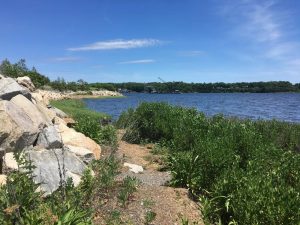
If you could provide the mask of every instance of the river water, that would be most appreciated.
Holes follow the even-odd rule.
[[[92,99],[85,99],[88,108],[101,112],[104,112],[111,115],[113,119],[117,119],[121,113],[129,108],[135,108],[142,102],[167,102],[174,105],[178,105],[186,107],[193,107],[209,116],[217,114],[222,114],[226,116],[243,118],[258,119],[267,119],[265,120],[275,119],[285,121],[300,123],[300,93],[200,93],[178,94],[153,94],[135,93],[125,94],[125,98]]]

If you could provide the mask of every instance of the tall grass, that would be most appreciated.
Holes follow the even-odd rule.
[[[300,142],[300,125],[276,121],[256,121],[225,118],[220,115],[209,118],[194,109],[188,109],[161,103],[143,103],[135,110],[130,110],[121,116],[117,125],[126,129],[124,137],[127,141],[138,143],[143,141],[162,142],[169,147],[169,167],[173,176],[171,183],[176,186],[187,187],[202,203],[202,212],[207,222],[211,223],[232,224],[300,224],[300,156],[299,152]]]

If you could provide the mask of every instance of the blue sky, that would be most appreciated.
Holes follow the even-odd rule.
[[[138,82],[159,81],[156,77],[160,77],[167,81],[204,82],[226,82],[288,80],[294,83],[300,81],[300,1],[296,0],[153,0],[91,0],[87,1],[71,0],[54,0],[50,1],[38,0],[11,0],[1,1],[0,40],[0,60],[6,58],[14,62],[21,58],[25,58],[29,66],[34,66],[42,73],[55,80],[59,75],[69,81],[81,79],[91,82],[119,82],[134,81]]]

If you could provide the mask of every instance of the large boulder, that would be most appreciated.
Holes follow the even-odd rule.
[[[24,110],[13,103],[5,100],[0,101],[0,147],[6,150],[7,152],[17,150],[21,150],[28,146],[31,146],[35,141],[40,131],[40,129],[35,121],[37,119],[34,117],[30,117]]]
[[[51,123],[50,119],[47,118],[44,113],[41,112],[38,107],[25,97],[22,95],[18,95],[14,97],[13,97],[10,102],[11,102],[17,106],[21,109],[22,109],[25,114],[33,121],[33,125],[34,125],[41,128],[45,126],[47,124]]]
[[[21,86],[12,78],[1,76],[0,77],[0,99],[7,100],[9,100],[15,96],[19,94],[21,94],[26,97],[26,98],[31,99],[31,95],[28,89],[25,88]]]
[[[53,149],[49,150],[43,149],[38,150],[32,149],[26,151],[27,156],[35,167],[33,171],[34,178],[33,178],[36,183],[41,183],[40,187],[43,192],[47,195],[52,193],[57,190],[60,184],[61,179],[65,181],[68,177],[72,178],[75,185],[78,185],[83,172],[88,168],[77,156],[66,149]]]
[[[29,91],[33,92],[35,89],[35,87],[31,80],[28,76],[24,76],[22,77],[18,77],[16,81],[18,81],[16,82],[24,87],[26,87]]]
[[[56,148],[61,148],[63,144],[62,145],[62,140],[60,135],[54,125],[50,125],[52,126],[45,127],[40,133],[37,140],[36,145],[39,146],[43,147],[47,149]]]
[[[99,145],[96,142],[82,134],[83,133],[76,132],[74,129],[70,128],[63,123],[59,123],[58,126],[60,134],[61,134],[62,140],[65,145],[79,147],[84,148],[94,153],[95,159],[99,159],[101,154],[101,149]]]

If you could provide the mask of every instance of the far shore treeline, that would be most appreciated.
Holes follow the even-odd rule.
[[[0,63],[0,74],[15,78],[21,76],[29,76],[37,88],[48,88],[61,91],[89,91],[103,89],[113,91],[147,93],[226,93],[241,92],[262,93],[285,92],[300,92],[300,83],[293,84],[287,81],[252,82],[225,83],[221,82],[213,83],[197,83],[173,82],[159,82],[139,83],[135,82],[115,83],[103,83],[99,82],[95,83],[89,83],[80,78],[78,81],[66,81],[62,78],[58,77],[57,79],[52,81],[46,76],[39,73],[33,66],[32,70],[28,68],[24,59],[19,60],[17,63],[12,63],[6,59]]]

